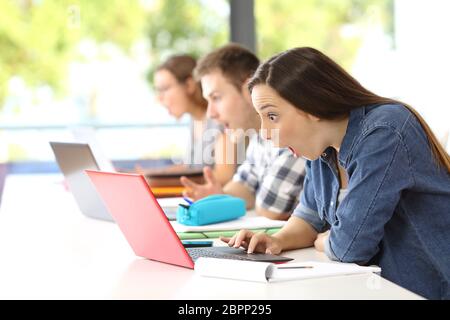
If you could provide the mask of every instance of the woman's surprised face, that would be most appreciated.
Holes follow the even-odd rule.
[[[288,148],[296,155],[312,160],[316,159],[321,155],[323,148],[318,146],[318,123],[320,119],[305,112],[291,104],[280,96],[274,89],[267,85],[263,84],[259,84],[254,87],[251,95],[253,104],[261,119],[261,135],[266,139],[271,140],[275,147]]]

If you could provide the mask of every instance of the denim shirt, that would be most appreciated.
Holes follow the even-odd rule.
[[[426,135],[417,119],[406,107],[399,105],[380,105],[357,108],[350,113],[348,126],[338,156],[332,147],[326,149],[319,159],[307,162],[304,187],[299,204],[293,214],[307,221],[320,233],[330,228],[329,240],[325,244],[325,253],[333,260],[363,264],[378,264],[381,268],[383,277],[427,298],[436,299],[450,299],[450,174],[434,160]],[[340,186],[336,160],[346,170],[348,177],[348,193],[337,208],[336,204]]]

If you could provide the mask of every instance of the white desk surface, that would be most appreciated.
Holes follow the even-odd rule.
[[[191,270],[136,257],[118,228],[114,223],[99,221],[84,217],[79,211],[71,194],[63,188],[61,175],[8,175],[0,211],[0,299],[421,299],[421,297],[374,274],[344,276],[266,284],[233,280],[199,277]],[[300,261],[310,260],[329,261],[325,255],[310,248],[283,253]]]

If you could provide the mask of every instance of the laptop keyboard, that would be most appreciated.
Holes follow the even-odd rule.
[[[241,260],[249,260],[244,256],[237,255],[233,254],[228,254],[220,252],[216,252],[213,250],[206,250],[202,248],[188,248],[186,249],[193,261],[201,257],[218,258],[224,259]]]

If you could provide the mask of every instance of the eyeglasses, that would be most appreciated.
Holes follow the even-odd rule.
[[[154,89],[156,93],[156,94],[160,95],[164,94],[171,89],[177,86],[177,84],[171,84],[167,85],[159,87],[155,86]]]

